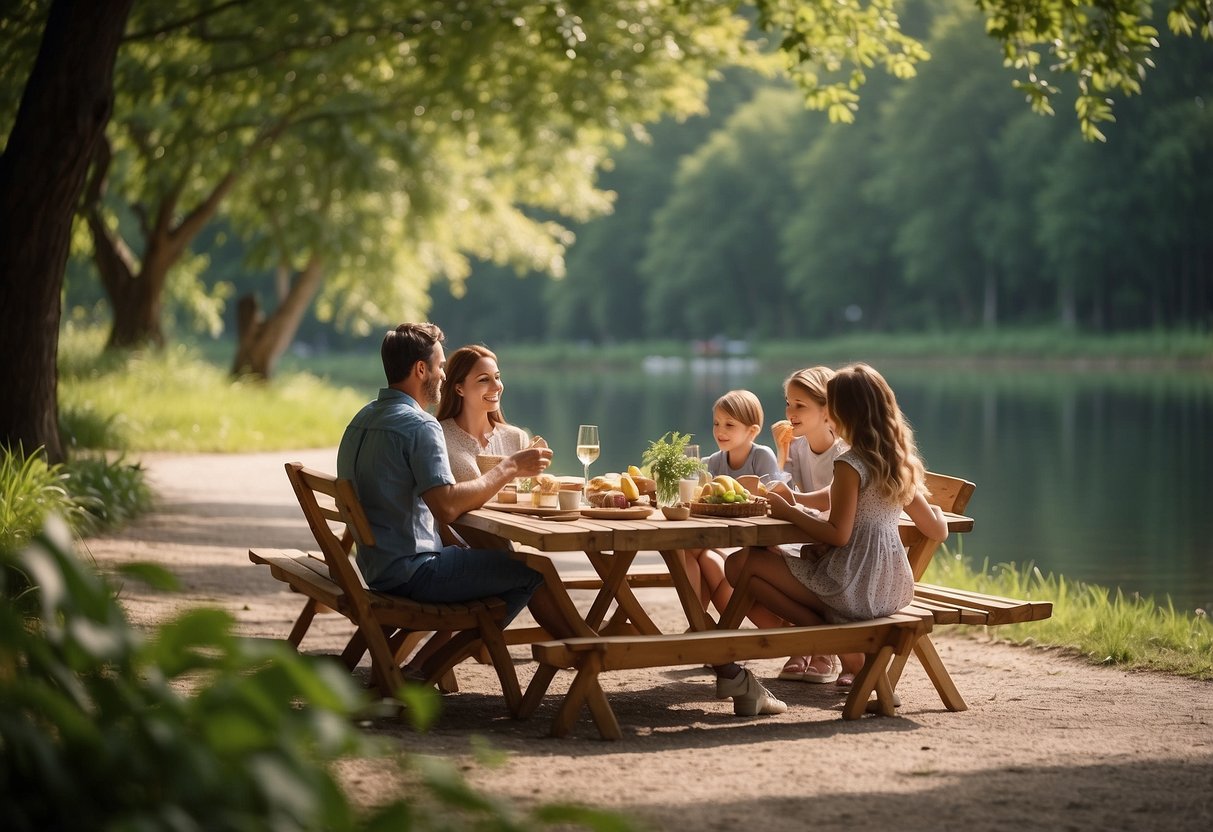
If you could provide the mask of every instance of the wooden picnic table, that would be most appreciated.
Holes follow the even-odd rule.
[[[578,613],[562,584],[556,594],[570,626],[580,636],[598,635],[613,601],[618,610],[609,623],[618,628],[628,621],[640,635],[656,635],[662,633],[635,596],[627,579],[640,551],[656,551],[661,557],[692,631],[712,630],[717,624],[706,612],[686,573],[681,553],[683,549],[759,547],[811,542],[804,532],[792,523],[767,516],[741,518],[695,517],[680,521],[666,520],[656,509],[648,518],[626,520],[585,518],[574,521],[559,521],[486,507],[465,514],[452,525],[473,545],[515,549],[515,557],[542,571],[550,567],[547,558],[536,558],[537,553],[583,553],[603,583],[587,615]],[[972,531],[972,517],[945,512],[950,533]],[[915,527],[904,514],[900,525],[908,535]]]
[[[533,644],[532,652],[540,663],[522,700],[520,717],[534,713],[559,667],[575,667],[579,672],[554,721],[553,735],[568,733],[583,703],[587,705],[604,738],[619,738],[619,726],[595,677],[603,670],[696,663],[723,664],[745,658],[767,658],[788,653],[789,646],[840,644],[866,653],[868,659],[845,703],[843,717],[857,719],[874,690],[882,713],[892,716],[894,696],[887,668],[892,658],[904,659],[932,627],[928,616],[895,615],[866,624],[736,631],[736,621],[722,628],[707,614],[684,568],[683,549],[760,547],[810,542],[804,532],[792,523],[766,516],[739,518],[696,517],[680,521],[668,521],[656,510],[642,519],[581,518],[573,521],[558,521],[485,507],[463,515],[451,525],[474,547],[512,549],[513,555],[544,575],[573,637]],[[639,552],[659,552],[693,634],[663,634],[636,597],[628,580]],[[597,594],[585,616],[579,612],[549,554],[582,552],[601,580]],[[972,530],[972,518],[946,512],[950,533]],[[903,516],[903,537],[915,531],[911,521]],[[613,603],[616,611],[608,621],[607,616]]]

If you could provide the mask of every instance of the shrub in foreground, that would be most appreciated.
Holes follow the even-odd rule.
[[[550,823],[574,823],[601,829],[627,828],[618,818],[578,807],[546,806],[524,815],[472,791],[450,767],[431,762],[415,771],[424,800],[393,802],[370,813],[359,812],[348,800],[327,764],[343,755],[377,752],[351,721],[367,701],[338,664],[299,656],[284,643],[237,638],[230,615],[216,610],[196,610],[158,628],[146,639],[128,624],[110,586],[76,557],[62,522],[54,532],[39,535],[24,549],[0,554],[0,798],[7,832],[43,832],[48,829],[233,830],[386,830],[470,828],[524,830]],[[143,566],[138,577],[171,583],[164,571]]]

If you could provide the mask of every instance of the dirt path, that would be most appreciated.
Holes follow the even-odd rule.
[[[556,701],[551,696],[535,718],[521,722],[504,719],[491,670],[474,664],[459,667],[461,693],[446,697],[437,726],[424,736],[395,721],[378,722],[370,729],[407,749],[455,758],[474,785],[523,803],[571,799],[628,813],[654,828],[671,830],[936,829],[942,826],[1018,830],[1025,828],[1203,830],[1213,828],[1213,684],[1089,665],[1054,651],[1023,649],[942,635],[938,647],[971,709],[962,713],[945,712],[921,670],[912,661],[898,690],[904,702],[898,719],[869,718],[846,724],[838,717],[842,698],[832,687],[774,681],[770,687],[792,706],[785,716],[736,719],[728,702],[714,700],[708,673],[694,669],[618,673],[602,677],[626,736],[620,743],[601,742],[585,715],[573,738],[555,741],[545,735]],[[171,596],[128,585],[121,598],[135,623],[149,624],[197,603],[231,610],[247,635],[284,637],[302,602],[245,557],[249,546],[314,548],[281,467],[289,458],[332,471],[334,450],[229,456],[144,456],[162,500],[157,512],[121,534],[87,542],[101,566],[131,560],[158,561],[180,576],[185,590]],[[356,799],[371,802],[395,796],[396,783],[379,762],[351,761],[341,771]],[[306,651],[333,651],[350,632],[340,618],[320,619],[303,644]],[[659,591],[642,598],[660,625],[674,627],[680,617],[673,594]],[[471,752],[476,735],[507,753],[504,765],[483,765]],[[749,666],[768,679],[778,672],[778,662],[753,662]],[[515,648],[522,682],[531,676],[525,649]],[[570,680],[560,673],[552,690],[562,692]]]

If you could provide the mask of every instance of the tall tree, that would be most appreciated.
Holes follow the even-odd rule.
[[[238,219],[236,226],[266,235],[261,263],[291,275],[280,308],[263,320],[249,305],[237,366],[264,373],[293,330],[293,323],[323,284],[328,307],[359,322],[424,310],[426,288],[435,276],[461,282],[471,257],[559,272],[569,232],[551,217],[580,220],[608,209],[606,197],[592,185],[596,167],[636,123],[695,110],[705,94],[707,73],[744,55],[744,22],[714,2],[654,3],[625,0],[589,5],[580,12],[518,0],[489,4],[385,0],[309,5],[304,13],[264,0],[210,5],[190,18],[185,3],[150,9],[138,20],[118,72],[124,94],[116,121],[114,166],[109,169],[109,203],[139,217],[134,243],[103,200],[92,204],[97,261],[114,303],[113,345],[163,340],[157,312],[169,269],[201,228],[223,208]]]
[[[896,89],[884,118],[884,137],[873,187],[899,219],[893,247],[901,263],[905,281],[937,314],[944,309],[958,322],[994,324],[996,308],[986,300],[997,295],[1001,273],[979,244],[1001,199],[993,150],[999,133],[1020,106],[1007,91],[1012,80],[995,56],[981,46],[980,33],[984,24],[976,13],[966,9],[937,19],[931,45],[933,57],[913,84]]]
[[[38,51],[0,161],[0,356],[0,390],[0,443],[14,450],[19,444],[27,454],[41,446],[53,462],[63,458],[57,422],[57,347],[62,285],[73,220],[92,155],[108,121],[113,101],[113,64],[133,0],[56,0],[50,6]]]
[[[822,125],[820,116],[806,113],[798,93],[784,89],[766,89],[740,109],[696,153],[683,160],[669,199],[656,215],[641,269],[645,282],[645,317],[650,335],[790,337],[796,333],[796,323],[779,264],[779,238],[785,219],[796,197],[787,161],[814,138]]]

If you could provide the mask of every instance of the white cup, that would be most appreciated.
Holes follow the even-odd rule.
[[[562,510],[576,510],[580,508],[582,495],[580,491],[575,491],[566,489],[562,489],[558,494],[559,506]]]
[[[697,478],[679,479],[679,502],[688,503],[694,502],[698,493],[700,488],[699,481]]]

